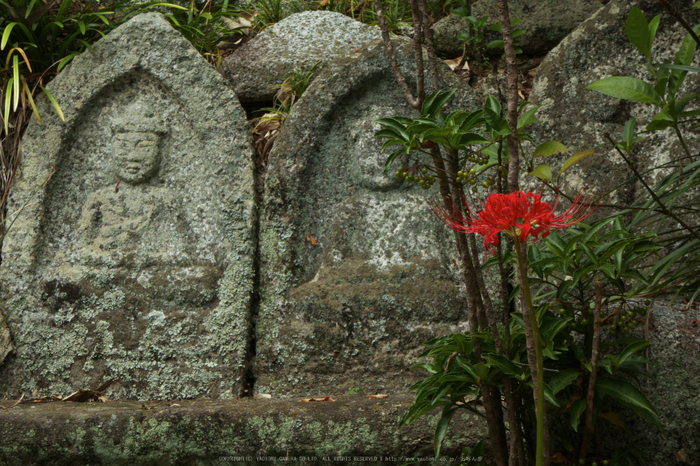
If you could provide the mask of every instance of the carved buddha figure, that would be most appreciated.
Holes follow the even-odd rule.
[[[78,228],[81,234],[81,255],[91,264],[130,265],[161,265],[186,266],[191,264],[190,253],[193,245],[186,217],[179,198],[170,188],[163,186],[158,175],[162,156],[163,141],[167,134],[167,127],[155,106],[143,101],[138,101],[126,107],[123,113],[112,122],[111,164],[118,181],[115,185],[101,189],[89,195],[83,206]]]

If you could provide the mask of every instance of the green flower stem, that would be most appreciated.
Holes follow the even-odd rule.
[[[522,255],[520,238],[514,234],[515,246],[519,269],[521,288],[528,309],[528,317],[532,328],[535,346],[536,362],[537,391],[536,404],[536,466],[542,466],[544,459],[544,418],[545,414],[544,395],[544,383],[543,376],[544,372],[541,339],[538,325],[532,302],[524,260]]]

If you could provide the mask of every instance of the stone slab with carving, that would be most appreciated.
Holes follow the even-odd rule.
[[[426,201],[426,192],[382,172],[387,154],[381,154],[382,141],[373,137],[380,126],[373,121],[381,117],[418,114],[407,105],[391,70],[382,41],[375,41],[335,65],[335,69],[322,72],[293,108],[270,154],[260,233],[261,279],[261,305],[256,327],[257,342],[255,364],[256,392],[284,395],[323,395],[359,389],[366,391],[404,392],[422,375],[409,370],[425,347],[421,343],[434,337],[466,329],[466,306],[459,287],[460,282],[452,234],[431,212]],[[460,88],[454,108],[480,108],[474,94],[441,62],[439,77],[444,88]],[[404,74],[410,82],[415,74],[410,40],[397,41]],[[406,159],[397,161],[394,167],[407,163]]]
[[[48,86],[62,108],[67,122],[61,123],[45,99],[38,104],[45,123],[32,122],[23,140],[22,162],[11,190],[9,212],[23,211],[10,218],[15,220],[5,240],[0,278],[3,297],[11,305],[23,300],[8,321],[17,353],[4,367],[1,385],[6,397],[37,390],[42,394],[67,394],[76,389],[93,388],[113,378],[111,396],[122,399],[216,397],[235,398],[243,389],[250,332],[250,309],[253,281],[253,189],[252,146],[243,110],[229,84],[157,13],[138,16],[97,43],[92,52],[82,54]]]

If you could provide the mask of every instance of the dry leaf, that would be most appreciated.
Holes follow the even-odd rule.
[[[451,70],[455,71],[459,71],[465,69],[465,66],[467,66],[467,62],[465,61],[463,66],[459,69],[459,64],[460,64],[462,60],[462,56],[458,58],[446,60],[442,60],[450,67]]]
[[[19,400],[16,401],[12,406],[8,407],[3,407],[3,409],[9,409],[14,407],[21,403],[24,397],[24,395],[22,395]]]
[[[328,4],[329,0],[322,0],[320,4],[322,6],[326,6],[324,5]]]
[[[623,427],[625,427],[625,423],[621,420],[617,414],[611,411],[607,411],[609,412],[603,412],[598,415],[602,417],[607,420],[611,423],[618,426]]]
[[[566,464],[568,463],[568,459],[560,452],[555,452],[555,454],[551,456],[550,457],[550,463],[561,464]]]
[[[336,401],[336,400],[329,396],[321,398],[320,397],[316,398],[307,398],[300,400],[303,402],[322,402],[329,401],[333,402]]]
[[[522,90],[518,90],[518,95],[524,100],[526,100],[526,98]]]
[[[255,133],[262,135],[269,131],[272,131],[277,129],[281,126],[281,122],[277,119],[269,118],[265,118],[265,116],[273,116],[272,114],[268,113],[263,116],[255,127],[254,130]]]
[[[673,450],[673,453],[677,460],[681,463],[687,463],[687,453],[684,448],[677,452]]]
[[[71,394],[67,397],[61,401],[81,402],[92,401],[97,401],[100,397],[101,393],[105,391],[112,383],[112,379],[100,385],[96,390],[79,390]]]
[[[369,395],[369,398],[372,399],[381,399],[388,398],[389,395],[385,394],[379,394],[375,395]]]
[[[318,244],[316,240],[315,240],[311,234],[307,234],[306,238],[313,246],[317,246]]]
[[[272,398],[272,395],[270,394],[257,394],[252,398],[257,399],[268,399]]]
[[[679,328],[680,331],[687,334],[693,335],[693,332],[687,329],[683,328]]]
[[[695,319],[691,319],[691,326],[694,327],[698,327],[696,326],[700,325],[700,320]]]

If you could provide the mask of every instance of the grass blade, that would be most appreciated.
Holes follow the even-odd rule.
[[[47,96],[51,102],[58,115],[61,119],[64,123],[65,121],[65,117],[58,103],[51,93],[44,88],[43,86],[39,85],[41,89]]]

